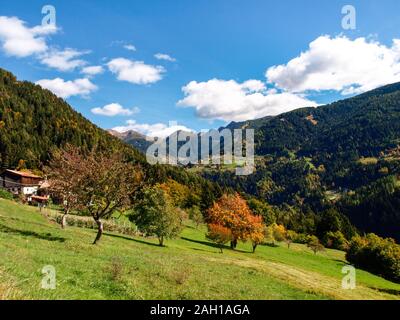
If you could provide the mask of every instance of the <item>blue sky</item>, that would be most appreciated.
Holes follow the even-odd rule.
[[[322,104],[368,90],[380,85],[400,80],[400,42],[392,43],[393,39],[400,38],[400,1],[372,1],[265,1],[258,0],[146,1],[25,1],[15,0],[2,3],[0,10],[0,67],[10,70],[20,79],[37,82],[54,89],[54,79],[58,78],[65,82],[87,79],[83,86],[88,92],[61,93],[72,106],[86,117],[103,128],[125,127],[132,128],[147,134],[162,131],[169,121],[177,121],[179,125],[196,130],[220,126],[232,120],[241,120],[275,114],[308,105]],[[46,33],[36,33],[31,29],[40,25],[43,17],[41,9],[48,3],[56,8],[57,31]],[[342,7],[350,3],[356,10],[356,30],[342,29]],[[9,26],[16,23],[23,26],[33,39],[23,36],[21,40],[32,39],[20,48],[13,48],[15,36]],[[90,76],[81,72],[87,66],[102,66],[103,73]],[[58,61],[54,56],[67,51],[78,53],[68,61]],[[113,116],[95,113],[111,103],[109,110],[121,113]],[[46,48],[28,50],[28,46],[35,46],[37,41],[44,41]],[[168,55],[175,61],[155,58],[156,53]],[[136,51],[125,49],[127,45],[135,46]],[[281,65],[267,73],[268,68]],[[296,57],[301,59],[287,64]],[[70,61],[77,67],[67,66]],[[123,108],[116,110],[116,103]],[[59,68],[65,62],[64,71]]]

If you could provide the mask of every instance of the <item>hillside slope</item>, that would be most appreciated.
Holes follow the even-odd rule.
[[[161,183],[167,180],[172,179],[191,188],[201,207],[206,208],[220,195],[221,191],[218,185],[205,180],[199,175],[186,172],[181,168],[169,166],[149,165],[143,153],[95,125],[74,110],[71,106],[48,90],[43,89],[39,86],[27,81],[18,81],[12,73],[0,69],[0,169],[16,168],[22,160],[26,167],[30,169],[41,169],[49,160],[52,153],[55,149],[62,148],[68,143],[79,147],[83,150],[90,150],[94,148],[101,151],[112,152],[119,152],[125,155],[128,161],[141,164],[142,168],[145,172],[146,183]]]
[[[332,206],[336,207],[349,218],[361,231],[376,232],[382,236],[390,236],[400,241],[400,211],[396,205],[400,201],[397,182],[400,172],[400,83],[395,83],[354,97],[316,108],[303,108],[276,116],[238,123],[231,123],[227,128],[255,128],[255,146],[257,165],[256,172],[248,177],[237,177],[230,171],[204,170],[204,176],[221,184],[238,189],[257,196],[274,205],[281,206],[291,206],[303,214],[318,213]],[[293,220],[305,218],[293,217],[284,223],[290,225]],[[302,226],[293,227],[300,230]]]
[[[400,286],[361,270],[357,270],[357,287],[354,291],[341,289],[342,268],[345,264],[343,251],[330,250],[314,255],[306,246],[293,244],[289,250],[286,246],[272,247],[262,246],[252,255],[250,244],[240,244],[237,251],[225,250],[223,254],[204,238],[204,229],[197,230],[189,224],[177,240],[168,240],[164,248],[157,247],[155,239],[137,237],[133,238],[107,232],[99,245],[91,246],[94,230],[69,227],[65,230],[50,222],[35,208],[0,199],[0,299],[164,299],[370,299],[400,299]],[[41,270],[46,265],[55,266],[57,286],[55,290],[41,290],[40,285],[43,276]]]
[[[144,162],[144,157],[136,150],[127,146],[119,140],[93,124],[73,109],[63,100],[59,98],[49,91],[43,89],[39,86],[25,81],[19,81],[10,73],[0,68],[0,168],[15,168],[20,160],[24,160],[28,168],[37,168],[43,165],[49,158],[51,151],[56,148],[60,148],[69,143],[87,149],[96,147],[100,150],[119,150],[129,155],[135,161]]]
[[[396,83],[362,94],[358,96],[315,108],[302,108],[274,117],[268,117],[251,121],[247,121],[241,124],[257,130],[256,137],[256,154],[261,155],[282,152],[286,149],[311,157],[317,153],[345,153],[349,155],[354,152],[357,156],[377,156],[381,150],[396,146],[400,138],[400,83]]]

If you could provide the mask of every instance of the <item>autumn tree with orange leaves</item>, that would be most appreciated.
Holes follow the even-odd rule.
[[[219,247],[220,251],[220,253],[223,253],[223,246],[227,243],[232,240],[232,235],[231,230],[227,228],[217,224],[209,224],[208,227],[208,232],[206,235],[207,239],[208,239],[213,242]]]
[[[250,239],[252,243],[253,253],[254,253],[258,245],[262,243],[265,237],[264,232],[265,227],[263,222],[263,218],[260,216],[256,216],[253,215],[249,216],[249,224],[250,228],[249,239]]]
[[[244,241],[251,240],[253,245],[253,253],[258,245],[262,242],[264,236],[263,229],[264,229],[262,217],[253,215],[245,200],[237,193],[230,195],[225,193],[207,212],[207,221],[210,230],[210,225],[219,225],[230,230],[231,234],[231,248],[235,249],[238,241]]]

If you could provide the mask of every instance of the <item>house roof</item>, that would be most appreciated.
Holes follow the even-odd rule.
[[[17,175],[23,177],[31,178],[42,179],[41,177],[33,174],[29,172],[18,171],[14,170],[7,169],[6,172],[13,173],[11,174]]]
[[[47,201],[49,200],[49,197],[47,196],[39,196],[33,195],[30,197],[34,200]]]

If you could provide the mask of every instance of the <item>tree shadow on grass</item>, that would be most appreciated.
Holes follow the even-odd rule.
[[[1,219],[9,220],[17,222],[21,222],[25,224],[29,223],[31,225],[35,225],[43,227],[48,227],[48,224],[34,221],[27,221],[26,219],[13,217],[4,216],[0,216],[0,220]]]
[[[210,253],[210,252],[214,252],[215,251],[201,249],[199,248],[190,247],[190,249],[197,251],[205,252]]]
[[[337,259],[333,259],[333,261],[343,264],[347,265],[350,263],[345,260]]]
[[[276,248],[281,247],[277,244],[273,243],[266,243],[262,245],[268,247]]]
[[[153,246],[160,247],[159,245],[154,243],[148,242],[147,242],[143,240],[132,238],[126,236],[113,234],[108,233],[104,233],[104,235],[116,238],[118,238],[133,241],[139,243],[148,245]]]
[[[190,225],[185,225],[186,228],[194,230],[198,230],[196,228]]]
[[[215,243],[199,240],[190,239],[185,237],[181,237],[182,240],[188,241],[190,242],[199,244],[204,245],[215,248],[219,250],[220,249],[220,245],[215,244]],[[248,253],[248,251],[241,250],[239,249],[232,250],[236,252]],[[228,246],[224,245],[223,247],[222,245],[222,249],[231,250],[230,246]]]
[[[0,224],[0,232],[25,236],[37,238],[36,239],[51,241],[65,242],[66,238],[61,237],[53,236],[49,233],[38,233],[33,231],[25,230],[21,230],[14,228],[9,227],[2,224]]]
[[[189,225],[185,225],[186,228],[191,229],[197,231],[201,231],[201,230],[200,227],[199,229],[200,225],[197,227]]]
[[[380,292],[389,294],[393,295],[400,296],[400,290],[392,289],[387,289],[371,287],[371,288]]]

